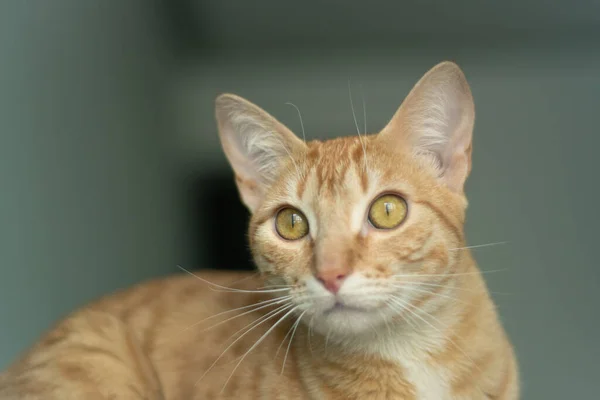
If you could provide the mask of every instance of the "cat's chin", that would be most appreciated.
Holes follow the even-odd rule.
[[[339,302],[336,302],[331,308],[327,309],[324,313],[326,315],[330,315],[336,313],[341,313],[345,312],[352,313],[363,313],[368,311],[370,311],[364,308],[347,305]]]
[[[341,303],[337,303],[330,308],[324,311],[316,317],[313,325],[315,330],[320,333],[325,334],[341,335],[345,336],[350,335],[358,335],[368,331],[372,331],[374,325],[379,325],[382,321],[381,317],[376,310],[340,304]]]

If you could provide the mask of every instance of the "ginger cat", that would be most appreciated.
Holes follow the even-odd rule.
[[[459,67],[447,61],[433,68],[418,82],[386,127],[376,134],[305,143],[265,111],[235,95],[223,94],[216,99],[216,113],[222,145],[234,171],[241,197],[252,213],[248,236],[259,274],[206,272],[156,280],[104,298],[72,314],[54,328],[0,377],[0,399],[146,399],[150,400],[193,399],[517,399],[519,395],[517,365],[511,344],[502,328],[483,279],[465,243],[463,227],[467,202],[462,188],[470,171],[474,107],[469,87]]]

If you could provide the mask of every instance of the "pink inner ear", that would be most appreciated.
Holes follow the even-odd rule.
[[[416,84],[387,126],[380,134],[396,146],[412,147],[413,153],[424,158],[424,162],[434,170],[436,175],[453,191],[461,192],[470,168],[471,139],[474,120],[474,106],[470,90],[462,71],[454,63],[442,63],[431,70]]]
[[[237,96],[226,94],[218,97],[216,103],[216,114],[221,142],[226,155],[238,178],[237,183],[242,198],[250,210],[254,211],[263,200],[263,196],[267,188],[276,178],[282,165],[283,157],[289,157],[296,152],[298,148],[305,145],[287,128],[266,112],[255,105]]]

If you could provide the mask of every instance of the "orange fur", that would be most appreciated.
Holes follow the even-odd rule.
[[[60,322],[0,377],[0,399],[211,399],[221,398],[276,399],[518,399],[518,366],[482,277],[465,244],[463,228],[467,203],[462,188],[471,167],[471,134],[474,116],[469,88],[456,64],[444,63],[433,69],[417,84],[387,127],[378,134],[304,143],[268,114],[237,96],[223,95],[217,101],[217,116],[223,146],[235,172],[242,198],[252,212],[248,236],[260,274],[231,274],[212,272],[152,281],[99,300]],[[404,222],[392,230],[377,230],[365,219],[371,203],[381,192],[402,195],[410,210]],[[276,211],[288,205],[304,212],[310,227],[309,235],[293,242],[280,238],[273,227]],[[343,279],[339,293],[330,292],[316,278],[328,272]]]

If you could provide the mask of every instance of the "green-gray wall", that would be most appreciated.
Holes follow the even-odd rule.
[[[473,251],[483,270],[504,270],[486,275],[504,322],[516,346],[521,365],[524,399],[597,398],[600,322],[596,308],[600,305],[600,274],[595,250],[599,222],[596,152],[600,145],[597,123],[600,93],[600,52],[589,36],[555,41],[556,36],[527,43],[482,40],[474,44],[454,42],[396,46],[371,46],[368,42],[342,51],[332,42],[322,44],[321,49],[273,48],[260,51],[225,52],[172,62],[162,25],[163,13],[144,2],[44,2],[11,2],[0,4],[0,368],[34,340],[54,320],[96,296],[150,277],[175,271],[175,265],[188,259],[191,247],[210,243],[210,238],[191,244],[180,222],[186,218],[179,185],[188,176],[228,169],[218,143],[213,114],[213,98],[222,91],[237,92],[265,108],[297,132],[300,126],[295,110],[283,103],[291,101],[301,109],[308,138],[322,138],[355,133],[346,87],[350,76],[361,126],[361,85],[366,101],[369,131],[381,129],[416,80],[432,65],[448,57],[462,65],[472,86],[477,110],[473,172],[466,189],[470,200],[467,227],[469,245],[503,241],[510,243]],[[221,31],[230,29],[222,12]],[[228,38],[244,38],[240,32],[230,32]]]
[[[164,114],[166,68],[168,64],[168,53],[160,33],[159,17],[147,2],[12,1],[0,3],[0,369],[37,337],[49,324],[75,307],[100,295],[148,277],[175,271],[176,223],[172,181]]]

